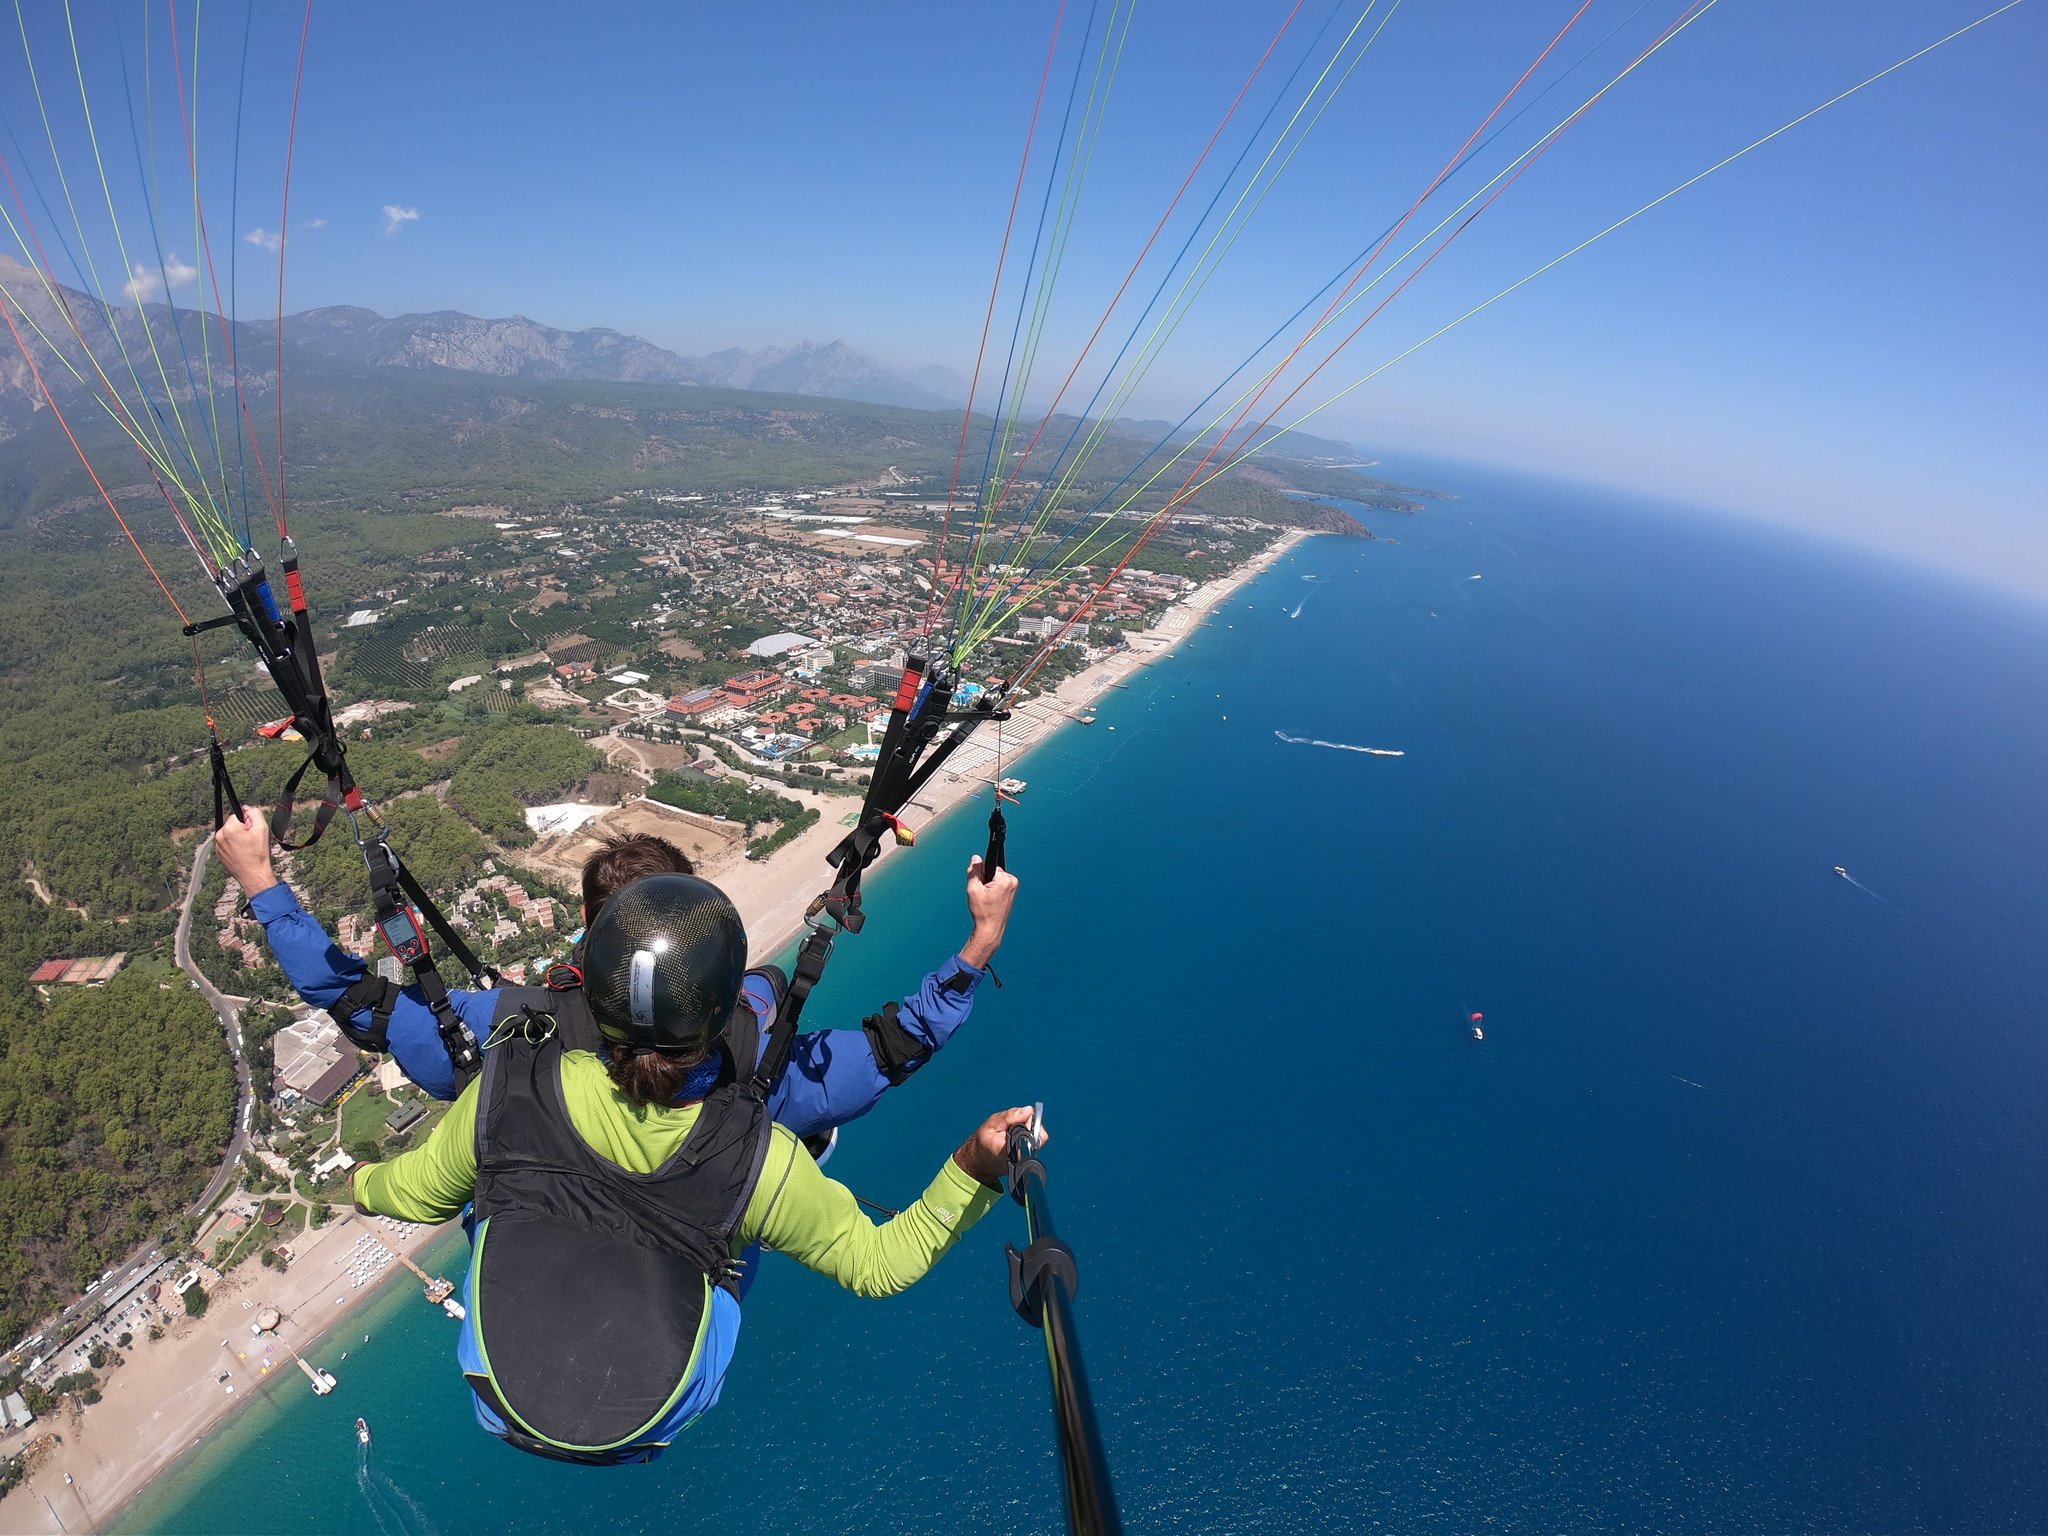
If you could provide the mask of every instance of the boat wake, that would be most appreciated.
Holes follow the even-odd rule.
[[[1300,615],[1305,604],[1305,599],[1302,603],[1298,603],[1296,608],[1289,614],[1289,618],[1298,618]]]
[[[1278,730],[1274,733],[1279,740],[1292,744],[1303,744],[1369,755],[1400,757],[1406,754],[1400,750],[1384,749],[1327,741],[1319,739],[1294,737]]]
[[[358,1443],[357,1487],[381,1536],[436,1536],[436,1529],[418,1502],[388,1476],[374,1467],[372,1447],[369,1443]]]
[[[1898,910],[1894,904],[1859,881],[1842,866],[1835,866],[1835,872],[1845,881],[1886,906]]]

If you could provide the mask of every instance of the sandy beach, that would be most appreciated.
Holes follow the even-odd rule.
[[[1066,727],[1102,694],[1173,651],[1222,602],[1297,546],[1309,534],[1290,531],[1264,552],[1226,576],[1203,585],[1170,607],[1154,629],[1127,634],[1128,647],[1064,681],[1053,693],[1030,699],[1017,707],[998,738],[991,727],[982,726],[909,806],[904,819],[914,828],[927,827],[986,785],[996,765],[999,739],[1004,776],[1014,775],[1032,750]],[[772,958],[800,935],[808,903],[831,881],[825,856],[846,832],[841,819],[859,809],[850,797],[801,795],[821,811],[820,823],[760,863],[737,859],[705,870],[732,898],[746,922],[755,964]],[[877,866],[902,851],[886,842]]]
[[[376,1260],[377,1252],[412,1255],[444,1229],[396,1223],[344,1210],[324,1229],[302,1235],[292,1267],[280,1276],[251,1258],[211,1287],[212,1306],[202,1319],[176,1315],[159,1341],[135,1340],[125,1364],[107,1373],[102,1401],[86,1410],[69,1404],[16,1439],[34,1442],[28,1478],[0,1503],[0,1530],[13,1534],[95,1531],[246,1401],[268,1393],[311,1391],[291,1352],[306,1351],[387,1284],[419,1285],[394,1259]],[[1173,651],[1219,604],[1309,536],[1290,532],[1262,555],[1173,604],[1154,629],[1127,635],[1128,647],[1016,708],[1000,737],[1002,772],[1008,774],[1102,694]],[[805,908],[830,877],[824,856],[844,834],[843,818],[858,810],[855,798],[777,790],[797,795],[820,811],[819,823],[762,862],[745,861],[734,850],[705,869],[729,893],[746,921],[756,961],[773,957],[801,933]],[[985,727],[922,792],[905,819],[926,827],[987,785],[997,765],[998,740]],[[276,1333],[252,1338],[251,1325],[266,1307],[285,1315]]]
[[[419,1282],[387,1253],[411,1256],[445,1230],[342,1211],[325,1228],[300,1235],[291,1269],[280,1275],[252,1257],[209,1287],[211,1302],[206,1316],[192,1319],[178,1310],[159,1341],[137,1336],[124,1364],[103,1374],[102,1401],[84,1410],[68,1403],[20,1437],[35,1443],[26,1480],[0,1501],[0,1530],[9,1533],[84,1532],[96,1530],[245,1402],[270,1394],[310,1392],[310,1382],[294,1361],[395,1278],[418,1292]],[[276,1332],[254,1337],[251,1327],[266,1307],[284,1314]]]

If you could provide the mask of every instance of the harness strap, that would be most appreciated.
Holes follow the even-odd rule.
[[[342,1033],[361,1049],[379,1053],[389,1053],[389,1021],[402,990],[395,981],[374,972],[358,980],[343,994],[330,1011]],[[372,1011],[372,1022],[368,1030],[353,1022],[355,1016],[365,1010]]]
[[[890,1000],[879,1013],[870,1015],[863,1020],[862,1028],[867,1037],[878,1069],[892,1086],[899,1086],[934,1054],[934,1047],[911,1032],[899,1019],[900,1004]]]
[[[308,769],[315,765],[317,755],[309,755],[287,781],[271,821],[272,836],[281,848],[294,852],[309,848],[319,841],[338,810],[345,804],[352,810],[361,808],[361,795],[348,777],[344,763],[341,773],[329,776],[310,835],[300,842],[289,841],[286,835],[293,819],[297,791]]]
[[[243,814],[244,808],[226,763],[223,749],[218,735],[210,738],[209,751],[214,799],[214,825],[216,833],[221,830],[230,812],[238,822]]]
[[[397,882],[414,907],[427,922],[480,989],[488,990],[499,985],[499,974],[496,969],[479,960],[441,910],[420,885],[407,867],[397,863]]]
[[[401,953],[435,1018],[438,1033],[455,1071],[458,1087],[466,1084],[482,1066],[482,1055],[476,1039],[454,1010],[445,985],[422,934],[407,952]],[[401,888],[409,894],[418,888],[402,870],[394,854],[379,835],[362,843],[378,924],[388,943],[392,942],[389,921],[399,919],[416,933],[413,915],[399,898]]]
[[[772,1093],[787,1065],[799,1021],[809,994],[822,976],[833,949],[832,937],[823,927],[813,925],[797,957],[793,973],[776,1012],[767,1043],[750,1084],[763,1102]]]

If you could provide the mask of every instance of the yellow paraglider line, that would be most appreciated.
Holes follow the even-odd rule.
[[[1031,544],[1044,535],[1066,494],[1093,457],[1123,407],[1132,396],[1304,144],[1398,10],[1403,0],[1395,0],[1291,145],[1288,138],[1379,3],[1371,0],[1309,89],[1193,265],[1105,407],[1094,408],[1083,443],[1059,470],[1059,479],[1039,493],[1039,512],[1027,531],[1012,540],[1028,554]],[[963,654],[970,651],[1063,577],[1077,560],[1061,560],[1035,585],[1022,590],[1006,610],[993,598],[977,612],[962,615]],[[1265,173],[1284,146],[1287,154],[1269,178]],[[1243,204],[1257,192],[1249,210]]]
[[[2026,2],[2022,0],[2011,0],[1871,75],[1749,143],[1581,241],[1407,347],[1275,432],[1267,444],[1292,432],[1409,357],[1583,251],[1694,186],[1835,105]],[[1230,469],[1237,460],[1235,456],[1178,492],[1152,523]],[[1020,686],[1037,671],[1059,642],[1060,635],[1048,637],[1011,685]],[[1106,579],[1062,628],[1071,628],[1109,583]],[[1246,442],[1258,441],[1256,432]]]

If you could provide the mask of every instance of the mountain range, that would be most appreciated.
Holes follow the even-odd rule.
[[[693,385],[839,398],[924,409],[957,408],[966,398],[966,382],[945,367],[927,367],[905,377],[839,341],[747,350],[735,347],[704,356],[684,356],[632,335],[603,327],[568,331],[520,316],[486,319],[451,310],[387,317],[357,306],[328,306],[286,317],[285,338],[307,351],[359,366],[457,370],[499,377]]]
[[[285,318],[282,350],[274,322],[233,322],[181,305],[104,305],[0,255],[3,307],[28,351],[0,344],[0,530],[95,506],[102,492],[148,502],[158,479],[229,480],[231,502],[267,494],[267,464],[285,449],[294,503],[400,512],[479,502],[537,510],[638,489],[788,488],[891,473],[940,484],[959,449],[959,406],[943,398],[960,381],[943,368],[899,376],[840,342],[686,357],[615,329],[561,330],[518,316],[487,320],[451,310],[389,318],[353,305],[318,308]],[[1291,436],[1283,458],[1263,451],[1199,493],[1196,509],[1345,532],[1362,531],[1349,514],[1305,498],[1337,498],[1399,513],[1421,509],[1409,488],[1365,480],[1333,466],[1351,457],[1343,443]],[[1071,491],[1108,493],[1179,432],[1168,423],[1117,420],[1096,440],[1088,473]],[[273,440],[280,350],[293,380],[281,440]],[[72,433],[106,478],[98,487],[77,466]],[[1053,441],[1069,441],[1081,423],[1062,415],[1049,422]],[[1137,507],[1163,501],[1171,486],[1144,491]],[[977,436],[996,427],[977,412]],[[134,452],[146,440],[154,470]]]

